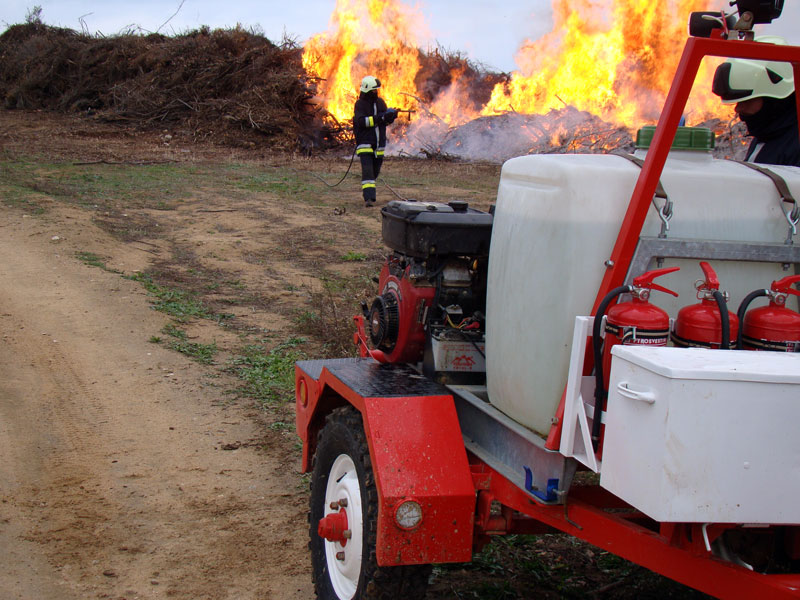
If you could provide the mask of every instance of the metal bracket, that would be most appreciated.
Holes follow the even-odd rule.
[[[630,283],[633,274],[643,273],[649,269],[651,261],[655,258],[673,258],[776,263],[785,264],[800,263],[800,246],[780,244],[745,242],[707,241],[675,238],[671,239],[641,237],[634,253],[625,283]]]
[[[519,488],[526,491],[538,502],[557,505],[560,501],[558,492],[567,492],[578,464],[560,453],[546,449],[544,439],[511,419],[477,395],[486,392],[482,386],[449,385],[448,389],[452,392],[466,448]]]

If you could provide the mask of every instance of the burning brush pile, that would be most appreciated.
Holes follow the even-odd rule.
[[[377,75],[383,84],[382,95],[390,106],[414,110],[409,119],[395,122],[390,150],[414,156],[499,161],[522,154],[553,152],[606,152],[617,149],[632,150],[634,133],[640,126],[656,123],[685,43],[689,12],[713,9],[718,2],[707,0],[595,0],[591,2],[552,0],[553,30],[541,38],[523,43],[515,59],[519,70],[500,76],[484,73],[468,62],[452,62],[432,79],[429,64],[419,57],[417,32],[425,29],[420,14],[399,0],[338,0],[329,31],[312,38],[304,47],[303,64],[317,86],[317,101],[324,105],[331,121],[342,122],[349,119],[359,80],[366,74]],[[719,135],[717,155],[741,157],[746,146],[742,126],[733,126],[733,111],[722,106],[710,88],[717,61],[704,61],[687,108],[687,125],[711,127]]]
[[[656,121],[683,48],[688,12],[712,8],[710,0],[598,0],[591,2],[552,0],[553,30],[541,38],[523,43],[515,59],[520,68],[510,74],[494,73],[454,52],[420,49],[418,32],[426,28],[421,15],[400,0],[337,0],[328,31],[310,39],[302,49],[290,40],[278,45],[243,28],[211,31],[205,28],[173,37],[158,35],[91,36],[34,22],[10,27],[0,38],[0,92],[6,108],[33,108],[86,112],[105,119],[158,128],[178,124],[192,131],[195,137],[237,144],[266,140],[272,148],[311,151],[351,147],[351,117],[360,79],[368,73],[382,79],[382,95],[390,106],[406,110],[393,126],[388,152],[426,158],[502,161],[513,156],[535,153],[632,151],[636,128]],[[741,157],[746,146],[743,128],[709,91],[716,61],[703,65],[687,108],[687,125],[709,126],[718,134],[718,156]]]

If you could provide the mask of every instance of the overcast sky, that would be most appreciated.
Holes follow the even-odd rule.
[[[205,25],[212,27],[231,27],[239,23],[246,27],[260,27],[270,40],[279,41],[285,33],[301,43],[313,35],[326,31],[336,2],[332,0],[277,1],[273,0],[185,0],[177,15],[172,17],[180,5],[180,0],[2,0],[0,11],[0,24],[2,31],[9,25],[23,22],[31,7],[42,6],[42,19],[45,23],[81,30],[83,26],[91,33],[113,34],[134,27],[170,34],[179,33]],[[407,5],[417,5],[427,24],[430,39],[418,41],[422,45],[439,43],[448,50],[463,51],[472,59],[500,71],[514,71],[514,56],[523,39],[535,39],[551,29],[551,0],[505,0],[491,3],[476,0],[404,0]],[[769,33],[785,36],[791,43],[800,44],[800,0],[788,0],[782,17],[768,28]],[[728,6],[728,0],[714,1],[721,8]]]

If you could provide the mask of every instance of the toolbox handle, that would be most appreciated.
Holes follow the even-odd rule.
[[[655,402],[656,398],[655,392],[651,390],[638,391],[630,388],[629,383],[624,381],[617,384],[617,390],[620,395],[629,399],[644,402],[648,404],[652,404]]]

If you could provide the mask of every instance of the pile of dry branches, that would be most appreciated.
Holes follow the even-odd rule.
[[[284,148],[312,145],[325,134],[318,113],[310,103],[311,96],[305,83],[299,48],[290,40],[278,46],[262,36],[242,29],[216,30],[201,29],[173,37],[155,34],[147,35],[91,36],[38,23],[28,23],[10,27],[0,38],[0,91],[6,108],[40,108],[62,111],[89,111],[105,119],[131,122],[139,126],[166,126],[180,123],[203,136],[209,135],[224,139],[257,135],[269,137],[271,144]]]

